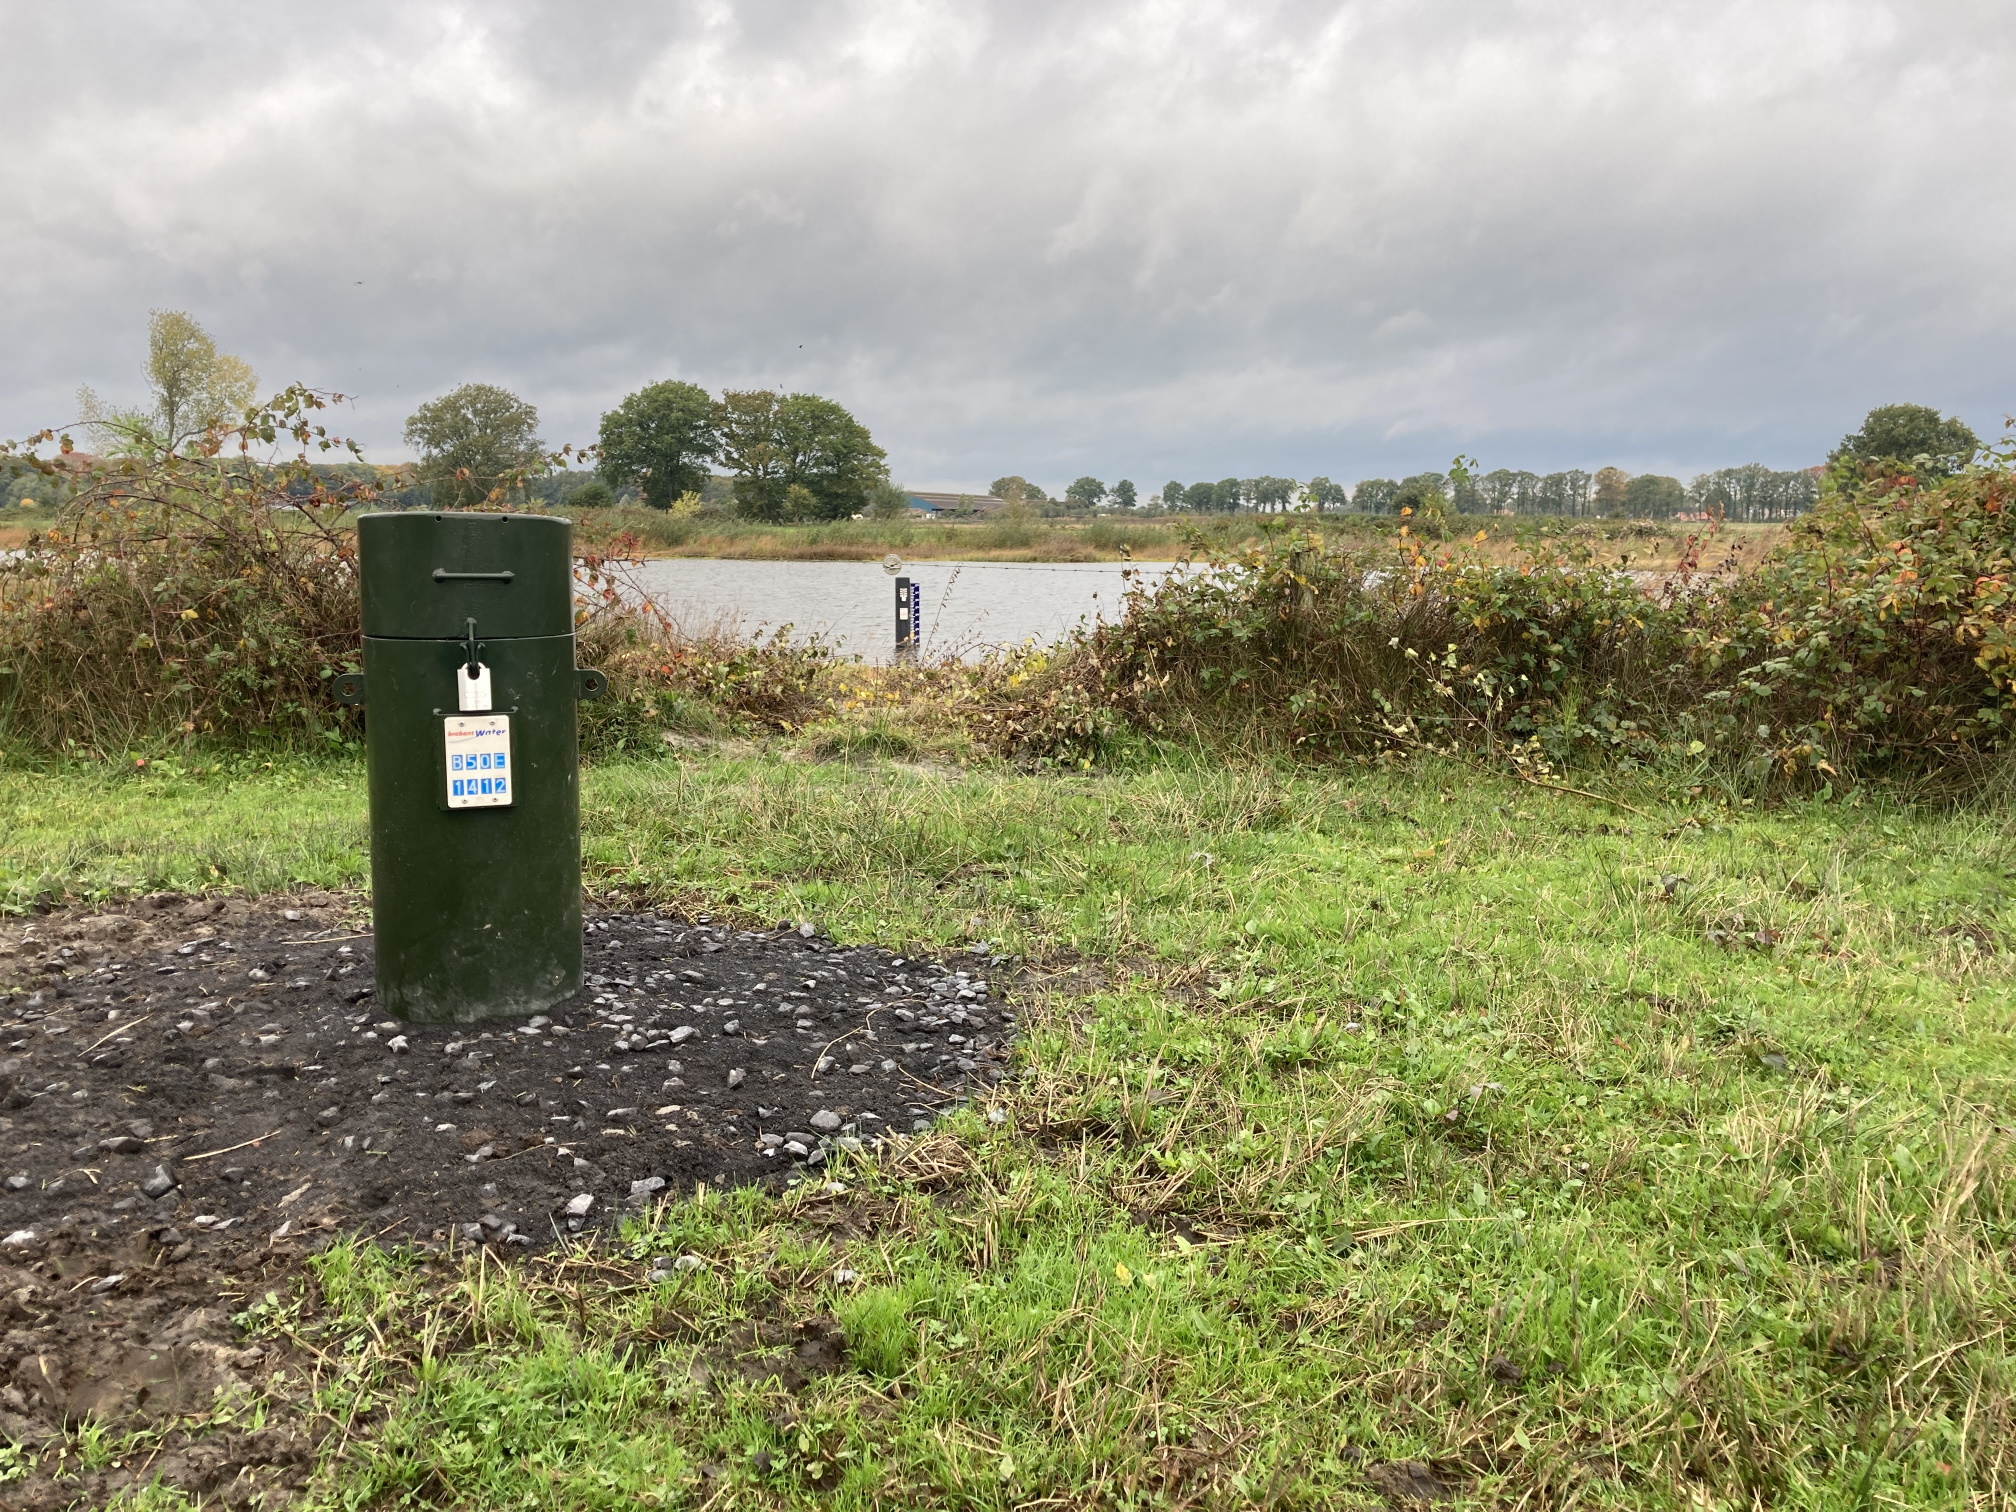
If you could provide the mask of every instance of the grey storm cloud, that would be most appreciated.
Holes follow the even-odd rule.
[[[1975,3],[1270,3],[855,0],[686,4],[76,4],[3,4],[8,68],[0,171],[0,434],[66,420],[77,384],[134,397],[147,310],[186,308],[274,384],[295,379],[357,396],[341,421],[378,459],[401,456],[400,424],[416,403],[469,379],[503,383],[539,405],[548,441],[591,441],[600,410],[654,378],[820,391],[853,408],[913,485],[972,486],[1011,469],[1056,485],[1083,471],[1144,481],[1267,472],[1352,478],[1439,466],[1460,449],[1492,465],[1689,470],[1741,461],[1809,464],[1876,402],[1932,402],[1993,433],[2011,402],[2013,201],[2002,157],[2016,124],[2016,10]]]

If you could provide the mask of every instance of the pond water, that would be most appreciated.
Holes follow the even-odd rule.
[[[879,663],[892,659],[894,632],[894,578],[877,562],[754,561],[674,558],[650,560],[625,574],[683,628],[694,632],[723,627],[747,636],[790,625],[795,639],[819,634],[843,653]],[[993,647],[1033,640],[1046,643],[1058,640],[1082,620],[1117,619],[1129,581],[1155,580],[1173,569],[1170,563],[1027,564],[932,561],[904,565],[902,572],[922,587],[921,646],[924,655],[971,657]]]

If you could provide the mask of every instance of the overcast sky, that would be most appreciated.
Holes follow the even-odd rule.
[[[415,404],[471,379],[503,384],[538,405],[549,443],[592,441],[600,411],[650,380],[813,390],[853,409],[912,487],[975,487],[1012,470],[1055,489],[1082,473],[1143,483],[1265,473],[1356,479],[1443,467],[1459,449],[1492,466],[1691,472],[1728,463],[1812,464],[1875,403],[1929,402],[1993,435],[2016,402],[2016,214],[2007,155],[2016,140],[2016,7],[2003,3],[1614,3],[834,0],[316,5],[0,0],[6,126],[0,138],[0,436],[70,419],[77,384],[136,401],[148,309],[186,308],[273,386],[296,379],[356,396],[340,423],[387,461]]]

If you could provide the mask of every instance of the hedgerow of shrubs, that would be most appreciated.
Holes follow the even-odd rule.
[[[2015,485],[2006,453],[1954,477],[1925,482],[1909,475],[1845,481],[1793,527],[1780,551],[1682,624],[1685,655],[1704,689],[1694,717],[1705,743],[1793,772],[1803,770],[1830,778],[1848,772],[1912,771],[1968,763],[2007,744],[2016,700]]]
[[[58,521],[0,560],[0,742],[39,753],[93,757],[157,751],[169,743],[208,746],[356,744],[366,715],[335,704],[330,682],[361,663],[360,606],[353,514],[377,504],[370,486],[307,467],[307,448],[341,446],[309,421],[320,397],[294,389],[239,427],[185,453],[116,458],[79,473],[50,458],[77,486]],[[583,749],[592,753],[662,753],[665,729],[794,728],[817,715],[816,678],[832,657],[821,645],[793,645],[786,633],[752,645],[724,637],[682,638],[649,603],[615,582],[613,566],[635,543],[593,543],[577,565],[580,662],[609,672],[609,696],[582,706]],[[250,461],[252,446],[292,438],[304,448],[290,463]],[[18,448],[0,461],[35,465]]]
[[[0,737],[44,751],[93,755],[131,750],[168,740],[343,741],[356,719],[328,696],[329,679],[356,663],[359,601],[353,537],[339,523],[356,490],[306,480],[306,469],[255,467],[214,441],[194,454],[112,460],[84,474],[57,522],[0,562]],[[239,433],[246,445],[294,432],[304,443],[328,440],[307,418],[315,397],[294,390]]]
[[[1383,542],[1284,524],[1235,556],[1207,557],[1152,586],[1137,580],[1122,617],[1048,649],[909,675],[908,695],[1001,755],[1047,763],[1092,764],[1143,734],[1327,760],[1424,749],[1551,767],[1680,759],[1761,782],[1818,783],[1983,769],[2016,732],[2016,480],[2007,449],[1950,478],[1842,472],[1759,568],[1703,567],[1717,545],[1712,527],[1659,583],[1542,547],[1520,565],[1494,564],[1404,522]],[[213,744],[354,742],[361,717],[334,705],[328,683],[358,660],[358,580],[350,514],[375,500],[368,486],[309,477],[307,445],[336,445],[310,422],[315,396],[293,390],[235,433],[237,457],[217,437],[190,455],[118,461],[80,479],[58,523],[0,562],[0,739],[47,752],[105,755],[183,741]],[[581,563],[580,660],[610,674],[610,694],[581,711],[585,751],[661,754],[667,732],[800,731],[839,709],[831,650],[780,633],[761,641],[682,634],[613,570],[637,542],[591,541]],[[249,444],[293,436],[305,445],[294,465],[251,465]]]
[[[1283,527],[1251,549],[1131,591],[1125,615],[1056,650],[1006,659],[986,669],[978,722],[996,748],[1035,760],[1091,763],[1129,732],[1285,749],[1321,759],[1423,747],[1553,765],[1688,757],[1758,781],[1834,782],[1862,776],[1965,770],[2002,749],[2016,719],[2016,602],[2012,602],[2016,486],[2005,451],[1950,479],[1841,475],[1759,569],[1741,574],[1701,566],[1717,544],[1707,530],[1663,583],[1546,554],[1516,566],[1490,565],[1403,529],[1387,554],[1334,545],[1308,528]]]

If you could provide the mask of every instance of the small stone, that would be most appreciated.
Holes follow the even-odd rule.
[[[565,1212],[568,1216],[577,1218],[585,1217],[593,1206],[594,1198],[592,1194],[582,1193],[572,1198],[565,1206]]]
[[[811,1145],[795,1138],[784,1142],[781,1147],[786,1153],[798,1158],[803,1158],[810,1153]]]
[[[672,1262],[672,1271],[679,1273],[689,1273],[704,1268],[706,1263],[702,1257],[690,1253],[681,1256]]]
[[[301,911],[293,909],[283,910],[282,916],[285,921],[290,922],[299,922],[303,916]]]
[[[852,1284],[859,1279],[859,1273],[853,1269],[842,1267],[836,1269],[832,1274],[832,1278],[835,1284],[842,1285]]]
[[[32,1246],[37,1242],[37,1232],[30,1227],[9,1232],[4,1238],[0,1238],[0,1247],[11,1247],[16,1248]]]
[[[333,1105],[320,1111],[317,1116],[318,1120],[325,1125],[335,1124],[341,1117],[341,1108]]]
[[[667,1183],[664,1177],[652,1176],[633,1181],[630,1185],[630,1195],[633,1200],[642,1200],[664,1189]]]
[[[483,1226],[479,1223],[465,1223],[458,1226],[458,1232],[465,1241],[473,1243],[481,1243],[484,1237]]]
[[[394,1054],[404,1054],[410,1049],[409,1037],[402,1035],[396,1035],[386,1042],[386,1048]]]
[[[90,1290],[95,1294],[108,1292],[117,1288],[125,1279],[125,1273],[114,1273],[100,1278],[92,1283]]]
[[[144,1141],[152,1138],[155,1131],[153,1123],[142,1120],[137,1120],[126,1124],[126,1132],[136,1138]]]
[[[15,1174],[6,1178],[4,1184],[7,1189],[17,1191],[26,1189],[30,1184],[30,1178],[24,1174]]]
[[[841,1136],[835,1139],[834,1144],[840,1149],[851,1154],[860,1154],[865,1147],[864,1143],[860,1138],[853,1136]]]
[[[690,1025],[681,1025],[674,1029],[669,1036],[669,1042],[675,1045],[683,1043],[687,1040],[693,1038],[698,1032],[696,1028]]]
[[[728,1088],[733,1089],[742,1085],[746,1079],[746,1071],[742,1068],[733,1068],[728,1072],[726,1080]]]
[[[173,1190],[177,1184],[175,1180],[166,1170],[164,1165],[157,1164],[152,1174],[141,1183],[140,1190],[148,1198],[157,1200]]]
[[[816,934],[816,927],[809,921],[802,921],[798,927],[798,932],[801,937],[810,938]]]
[[[896,1061],[892,1059],[884,1059],[880,1064],[879,1070],[886,1075],[899,1069]]]
[[[828,1109],[822,1109],[811,1116],[809,1121],[814,1129],[829,1133],[838,1130],[843,1122],[840,1115]]]

